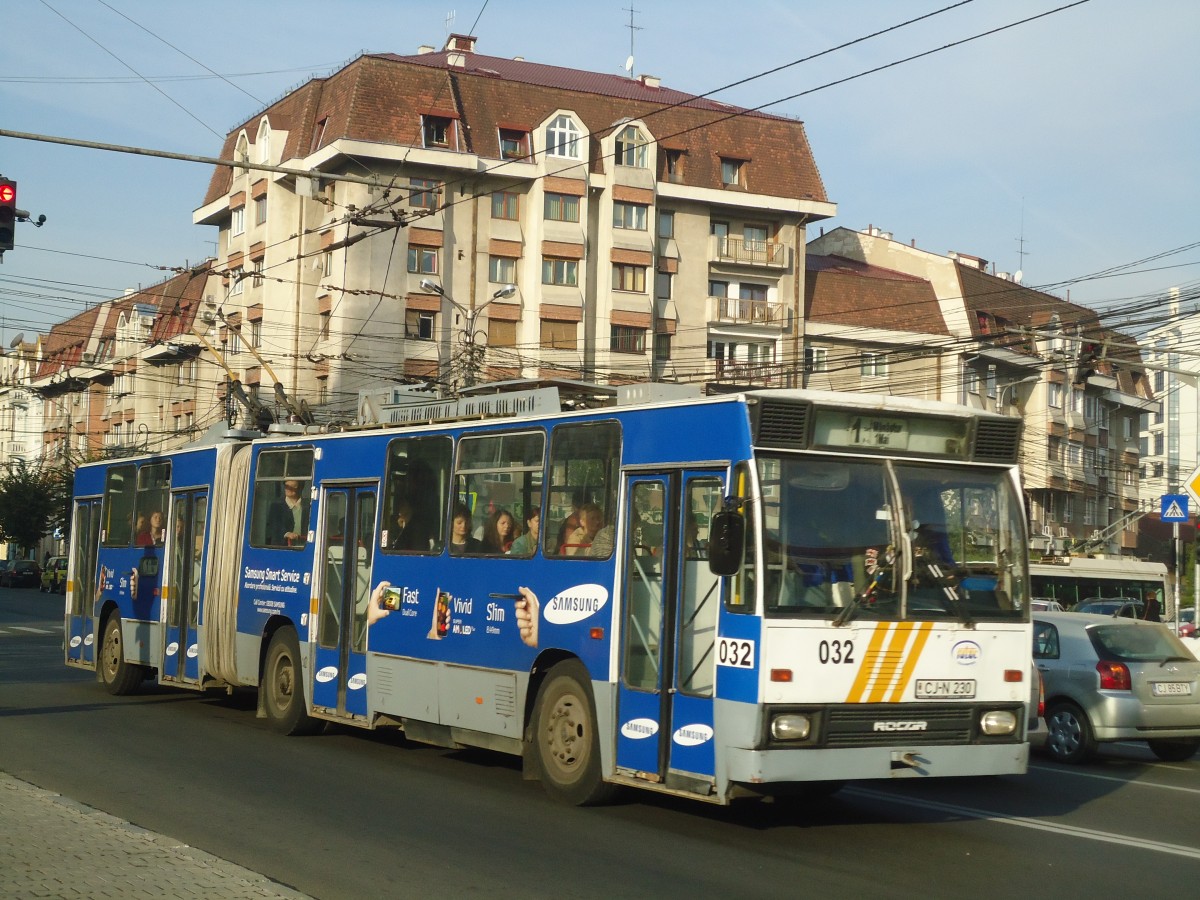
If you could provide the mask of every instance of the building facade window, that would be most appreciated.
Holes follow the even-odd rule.
[[[501,284],[516,284],[516,259],[509,257],[489,256],[489,282]]]
[[[239,206],[231,211],[231,219],[230,231],[233,236],[244,234],[245,229],[245,206]]]
[[[673,277],[671,273],[657,272],[655,275],[655,299],[668,300],[672,297],[673,281]]]
[[[654,342],[654,358],[659,361],[665,361],[670,359],[671,355],[672,335],[666,332],[655,333]]]
[[[578,196],[546,192],[544,203],[544,216],[546,220],[570,222],[579,222],[579,200]]]
[[[488,325],[487,338],[489,347],[505,347],[510,348],[516,346],[516,322],[512,321],[496,319],[488,319]]]
[[[642,204],[630,203],[618,201],[613,204],[613,228],[646,231],[648,207]]]
[[[977,370],[967,365],[963,370],[963,387],[964,395],[979,394],[979,386]]]
[[[492,194],[491,216],[496,219],[515,220],[519,219],[519,195],[513,192],[497,191]]]
[[[675,149],[667,149],[665,152],[665,169],[668,181],[675,182],[681,181],[683,177],[683,154],[681,150]]]
[[[438,181],[420,178],[410,178],[409,185],[409,204],[414,208],[420,208],[434,211],[438,208],[439,194]]]
[[[330,335],[331,313],[328,311],[319,313],[319,338],[323,340],[328,340]]]
[[[407,269],[409,273],[420,274],[437,274],[439,270],[438,261],[439,252],[436,248],[420,247],[413,247],[409,246],[407,254]]]
[[[610,346],[612,351],[628,353],[644,353],[645,347],[646,329],[612,324],[610,334]]]
[[[1051,381],[1048,385],[1048,406],[1055,408],[1062,408],[1062,385]]]
[[[743,163],[741,160],[723,157],[721,160],[721,176],[723,184],[733,186],[741,184]]]
[[[612,290],[639,293],[645,293],[645,279],[646,267],[633,265],[614,263],[612,267]]]
[[[430,341],[434,339],[435,313],[429,311],[407,310],[405,314],[405,337],[414,340]]]
[[[634,126],[628,125],[618,135],[616,139],[616,165],[643,168],[647,168],[647,143],[646,139],[640,130]]]
[[[577,322],[572,322],[544,319],[541,321],[540,338],[540,345],[542,349],[548,349],[577,350]]]
[[[261,320],[250,321],[250,345],[255,348],[260,348],[262,345],[262,324]]]
[[[255,216],[255,225],[264,225],[267,220],[267,202],[266,197],[260,197],[254,200]]]
[[[500,128],[499,137],[501,157],[505,159],[518,159],[528,156],[528,133],[520,130]]]
[[[806,347],[804,351],[804,361],[805,371],[811,373],[823,373],[828,371],[828,352],[827,348]]]
[[[986,374],[986,385],[987,397],[990,399],[996,399],[997,395],[997,374],[995,366],[988,366]]]
[[[572,159],[578,159],[580,155],[579,141],[580,137],[580,132],[574,121],[568,115],[558,115],[546,129],[546,152],[548,156]]]
[[[578,261],[558,258],[544,257],[542,263],[542,283],[551,285],[576,286],[578,282]]]
[[[430,115],[423,116],[422,130],[425,147],[446,148],[451,145],[452,139],[453,120],[448,118]]]
[[[243,292],[244,286],[244,269],[241,267],[236,267],[230,270],[230,280],[229,295],[239,295]]]
[[[879,377],[886,376],[888,372],[888,360],[886,354],[867,352],[863,352],[860,357],[860,374],[865,377]]]

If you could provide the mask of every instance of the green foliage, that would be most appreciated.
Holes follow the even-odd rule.
[[[12,462],[0,477],[0,538],[15,543],[26,552],[34,548],[42,537],[57,528],[63,528],[64,535],[69,527],[72,478],[71,470],[63,466],[53,467],[28,464],[22,460]]]

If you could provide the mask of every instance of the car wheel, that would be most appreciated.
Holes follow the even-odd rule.
[[[1192,738],[1183,738],[1181,739],[1159,739],[1147,741],[1149,748],[1159,760],[1166,762],[1181,762],[1191,759],[1200,747],[1200,739]]]
[[[1067,702],[1059,702],[1052,705],[1047,712],[1046,719],[1048,730],[1046,748],[1053,758],[1061,763],[1076,764],[1085,762],[1095,755],[1096,743],[1089,720],[1080,708],[1073,703]]]

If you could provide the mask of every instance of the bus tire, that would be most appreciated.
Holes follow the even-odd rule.
[[[1045,748],[1056,761],[1071,764],[1083,763],[1091,759],[1095,754],[1097,746],[1090,723],[1085,713],[1073,703],[1066,701],[1059,701],[1048,708],[1046,714],[1048,733]]]
[[[145,677],[145,667],[127,662],[124,657],[123,635],[120,616],[114,612],[106,619],[101,644],[98,665],[99,674],[106,689],[112,695],[127,695],[135,692]]]
[[[587,670],[577,661],[569,659],[552,667],[540,687],[535,704],[532,749],[543,786],[552,798],[577,806],[595,805],[609,800],[615,787],[604,782],[601,772],[600,748],[593,699]]]
[[[260,687],[263,708],[270,727],[277,732],[288,735],[314,734],[320,723],[307,715],[303,683],[303,670],[296,633],[289,626],[279,629],[272,637],[267,651]]]

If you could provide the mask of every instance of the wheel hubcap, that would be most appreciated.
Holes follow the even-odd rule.
[[[586,732],[577,699],[571,695],[565,695],[558,700],[546,728],[546,749],[557,768],[564,772],[569,772],[578,767],[586,750]]]

